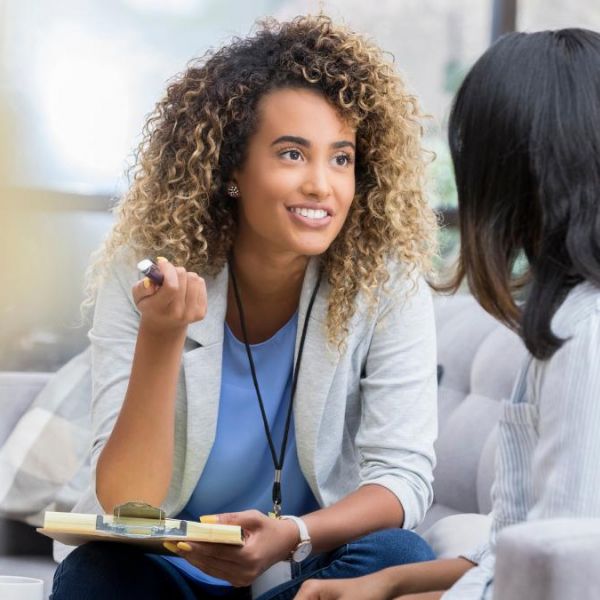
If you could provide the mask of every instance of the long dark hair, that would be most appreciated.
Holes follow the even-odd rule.
[[[449,139],[458,189],[461,248],[456,276],[450,287],[456,289],[465,276],[475,297],[486,310],[520,334],[530,352],[537,358],[547,359],[565,342],[551,331],[551,319],[571,288],[585,279],[600,285],[600,34],[588,30],[566,29],[531,33],[512,33],[503,37],[484,53],[469,72],[454,101],[449,124]],[[515,292],[525,288],[524,304],[515,302]],[[527,266],[521,273],[515,273],[520,257]]]

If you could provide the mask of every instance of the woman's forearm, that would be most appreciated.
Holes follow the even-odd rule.
[[[142,322],[139,330],[127,393],[119,415],[112,432],[98,460],[96,475],[96,490],[99,501],[106,512],[112,512],[114,506],[127,501],[144,501],[156,506],[162,503],[167,494],[172,474],[174,443],[175,397],[181,358],[186,332],[185,328],[166,335],[158,335],[145,329]]]
[[[469,570],[476,565],[463,558],[454,558],[401,565],[396,567],[390,567],[368,577],[378,578],[381,585],[389,592],[387,597],[394,598],[410,594],[415,594],[425,592],[430,592],[449,589]]]
[[[365,485],[331,506],[317,511],[303,517],[311,537],[314,552],[322,552],[331,550],[374,531],[401,526],[404,519],[404,512],[402,506],[395,495],[385,487],[377,485]]]

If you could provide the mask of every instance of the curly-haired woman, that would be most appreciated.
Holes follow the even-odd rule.
[[[118,218],[96,270],[95,314],[91,337],[93,357],[93,486],[77,507],[78,512],[107,511],[131,499],[163,506],[169,516],[241,525],[246,535],[243,548],[201,543],[170,545],[171,557],[149,555],[118,544],[87,544],[70,553],[56,573],[53,597],[200,598],[249,596],[248,586],[272,566],[288,570],[287,580],[264,594],[262,598],[292,598],[304,578],[361,575],[389,565],[431,559],[431,550],[413,531],[430,504],[436,415],[436,380],[434,327],[430,294],[422,279],[434,248],[435,220],[422,191],[423,168],[418,106],[378,49],[324,17],[303,17],[287,23],[266,22],[254,37],[238,40],[193,65],[172,85],[148,122],[133,185],[119,207]],[[163,285],[139,277],[135,263],[145,256],[157,257]],[[269,518],[271,509],[295,518]]]

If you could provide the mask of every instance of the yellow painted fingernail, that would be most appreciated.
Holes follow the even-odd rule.
[[[176,544],[172,542],[167,541],[163,543],[163,546],[168,550],[174,553],[177,553],[178,549],[177,545]]]
[[[192,546],[189,544],[185,542],[180,542],[177,544],[177,548],[180,550],[188,552],[192,550]]]
[[[201,523],[211,524],[215,524],[219,522],[219,520],[218,515],[203,515],[205,516],[200,516],[199,519]]]
[[[164,257],[160,256],[156,258],[157,262],[161,262],[169,260],[168,259]]]
[[[143,281],[143,285],[145,289],[147,289],[151,287],[151,280],[147,277],[145,277]]]

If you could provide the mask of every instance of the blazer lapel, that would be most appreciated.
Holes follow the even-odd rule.
[[[197,483],[198,477],[204,468],[215,439],[221,386],[221,372],[225,315],[227,302],[228,270],[226,265],[215,278],[205,278],[209,308],[204,319],[188,326],[187,337],[200,345],[184,353],[183,358],[184,379],[186,388],[187,408],[187,436],[185,464],[181,486],[182,494],[180,500],[185,505]]]
[[[188,326],[187,337],[193,340],[202,346],[208,346],[215,343],[222,343],[223,339],[223,332],[227,302],[228,278],[228,266],[226,263],[222,270],[214,277],[205,279],[208,301],[208,309],[205,318]]]
[[[340,357],[336,348],[331,348],[328,342],[326,325],[329,291],[329,286],[323,274],[318,293],[311,313],[299,372],[294,411],[296,440],[299,464],[315,496],[319,498],[316,471],[318,434],[323,413],[331,385]],[[320,262],[318,258],[312,258],[309,262],[304,280],[300,299],[298,328],[295,353],[297,357],[303,327],[311,297],[318,280]]]

